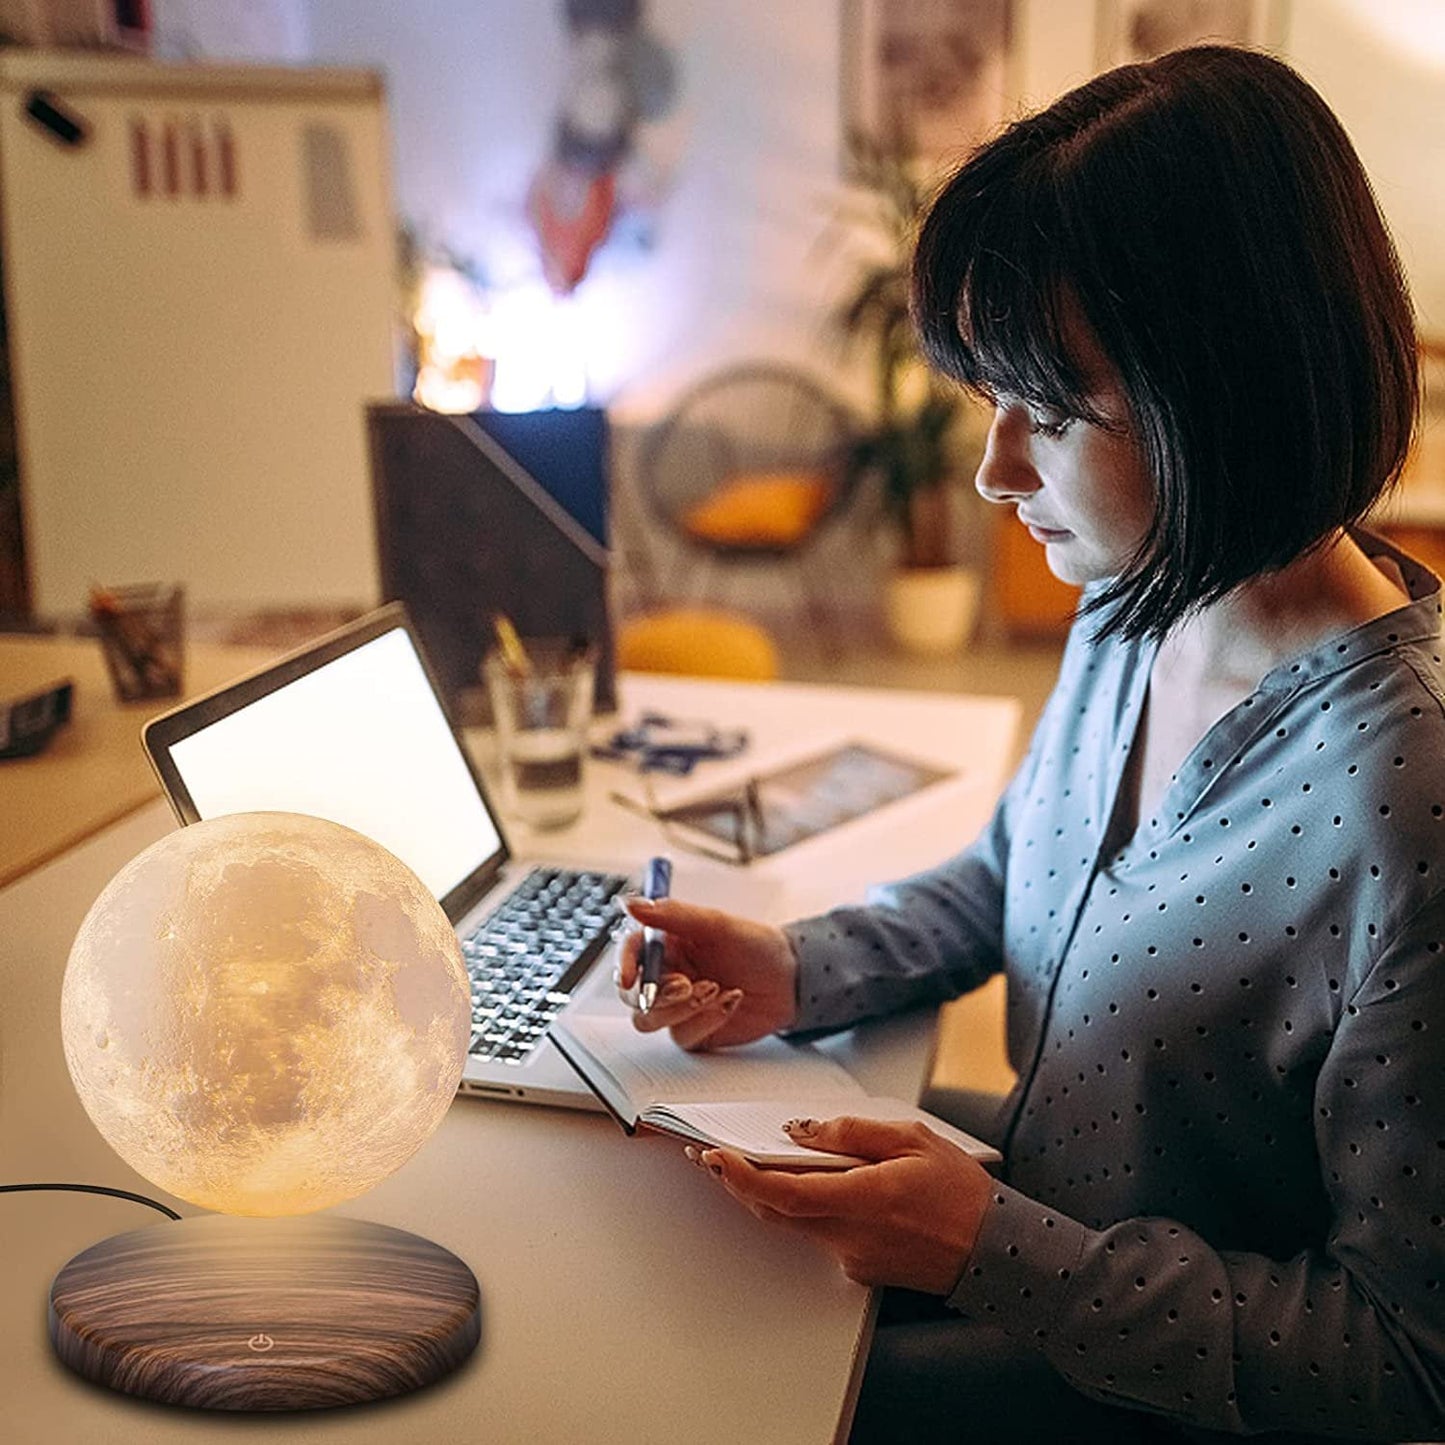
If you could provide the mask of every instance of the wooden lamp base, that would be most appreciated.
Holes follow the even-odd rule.
[[[88,1379],[128,1394],[171,1404],[231,1411],[301,1410],[349,1405],[396,1396],[432,1383],[453,1371],[470,1355],[481,1335],[480,1291],[473,1273],[456,1255],[414,1234],[374,1223],[321,1214],[286,1218],[197,1216],[112,1237],[76,1255],[57,1275],[50,1294],[48,1330],[60,1361]]]

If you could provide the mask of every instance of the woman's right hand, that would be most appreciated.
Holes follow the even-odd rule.
[[[782,929],[680,901],[631,898],[625,904],[634,921],[664,932],[664,968],[656,1001],[649,1012],[634,1011],[633,1023],[641,1032],[670,1028],[674,1039],[683,1049],[696,1050],[747,1043],[789,1026],[796,1019],[796,960]],[[642,931],[635,930],[623,941],[618,972],[618,989],[630,1003],[637,976]]]

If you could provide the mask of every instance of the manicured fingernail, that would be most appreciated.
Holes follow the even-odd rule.
[[[700,1159],[704,1166],[715,1176],[723,1176],[723,1167],[717,1156],[716,1151],[710,1151],[701,1154]]]
[[[693,985],[691,991],[691,999],[695,1006],[700,1007],[712,1003],[718,994],[718,986],[709,980]]]
[[[662,987],[658,996],[658,1002],[670,1004],[679,1002],[688,997],[692,990],[689,980],[676,978],[671,980]]]
[[[705,1167],[702,1163],[701,1156],[698,1150],[693,1145],[686,1145],[684,1149],[684,1155],[692,1164],[700,1168]]]
[[[817,1132],[817,1121],[809,1118],[790,1119],[783,1126],[784,1131],[792,1135],[811,1136]]]
[[[722,997],[720,1005],[724,1012],[731,1013],[739,1004],[743,997],[743,990],[734,990]]]

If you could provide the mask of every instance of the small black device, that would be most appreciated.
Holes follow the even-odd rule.
[[[14,698],[0,700],[0,759],[28,756],[39,752],[49,743],[56,731],[70,720],[73,695],[73,682],[68,678]]]
[[[69,147],[80,147],[89,137],[89,124],[53,93],[45,90],[30,91],[26,99],[24,110],[27,117],[60,144]]]

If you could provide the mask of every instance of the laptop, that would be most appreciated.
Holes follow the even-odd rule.
[[[244,811],[290,811],[328,818],[374,838],[409,865],[436,896],[457,931],[472,984],[473,1034],[459,1093],[596,1111],[602,1105],[546,1037],[552,1018],[574,1003],[612,989],[611,942],[623,920],[619,896],[635,884],[625,868],[521,862],[512,857],[483,780],[463,746],[403,604],[392,603],[281,659],[272,666],[151,720],[142,731],[147,754],[181,824]]]

